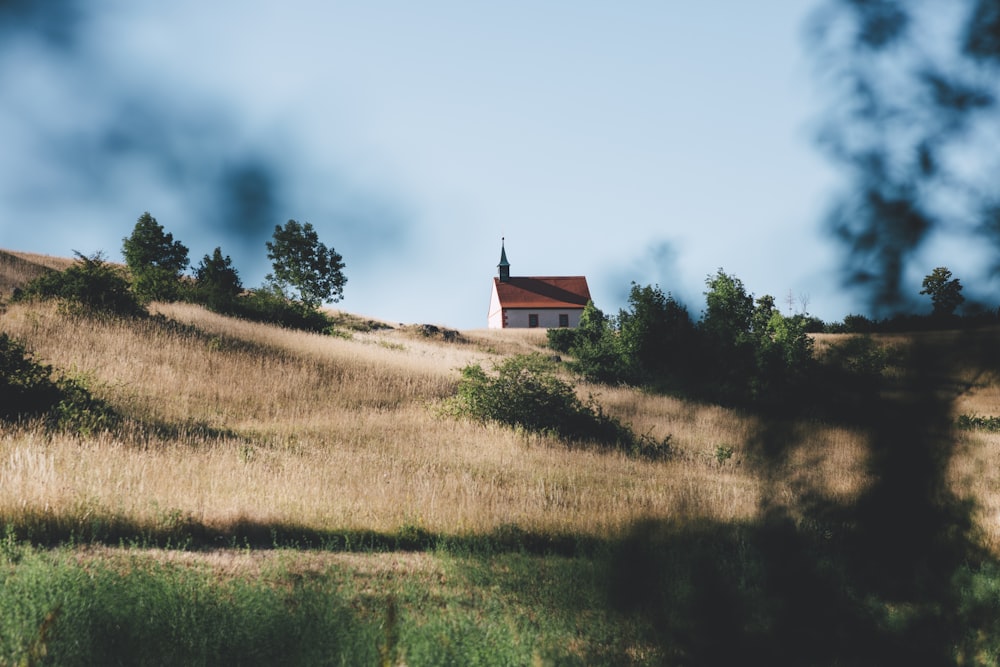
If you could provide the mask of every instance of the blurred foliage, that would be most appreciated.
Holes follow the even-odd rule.
[[[843,171],[848,181],[828,216],[829,230],[845,247],[845,282],[864,297],[877,317],[888,317],[907,309],[914,302],[903,280],[927,242],[943,236],[979,240],[1000,249],[1000,152],[987,148],[1000,143],[1000,3],[996,0],[936,0],[914,3],[891,0],[828,0],[813,16],[808,33],[828,102],[818,143]],[[983,285],[1000,267],[996,258],[975,281]]]

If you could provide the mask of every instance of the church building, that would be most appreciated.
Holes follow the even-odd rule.
[[[542,328],[577,327],[584,308],[591,298],[585,276],[539,277],[511,277],[510,268],[502,239],[501,257],[498,266],[498,276],[494,277],[488,317],[488,328]]]

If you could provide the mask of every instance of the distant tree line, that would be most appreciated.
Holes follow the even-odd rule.
[[[89,257],[77,253],[78,262],[64,271],[45,274],[18,292],[16,298],[59,298],[72,309],[132,316],[145,312],[145,304],[154,301],[183,301],[201,304],[216,312],[303,329],[319,331],[329,330],[333,322],[318,308],[323,302],[341,300],[346,279],[342,256],[319,240],[318,234],[311,224],[290,220],[284,226],[276,226],[271,241],[266,242],[267,255],[272,263],[272,271],[259,289],[245,289],[230,256],[224,255],[220,247],[203,257],[190,276],[185,273],[190,267],[189,249],[164,228],[148,211],[138,218],[130,236],[123,238],[124,269],[108,263],[100,252]]]
[[[627,307],[610,317],[590,302],[585,306],[578,329],[549,329],[548,346],[573,356],[572,367],[591,382],[634,384],[665,392],[677,392],[718,402],[784,405],[807,398],[819,383],[831,383],[831,369],[849,370],[856,380],[870,381],[888,362],[870,343],[844,341],[833,346],[825,358],[836,363],[821,364],[814,355],[812,333],[866,333],[975,325],[997,321],[996,314],[978,310],[961,317],[954,312],[964,301],[961,284],[946,267],[937,268],[925,278],[921,294],[930,295],[934,309],[931,315],[907,315],[879,321],[851,314],[838,323],[828,324],[808,314],[782,315],[771,295],[754,298],[740,279],[720,269],[706,279],[705,307],[699,320],[694,320],[685,306],[658,286],[631,284]]]
[[[614,317],[607,316],[591,302],[586,305],[578,329],[553,329],[549,331],[549,346],[575,356],[574,367],[587,379],[600,382],[621,382],[648,386],[665,391],[681,391],[727,402],[772,399],[789,394],[804,380],[812,363],[812,340],[807,334],[804,316],[784,317],[775,307],[774,298],[767,295],[755,300],[739,279],[720,270],[706,280],[706,306],[700,321],[694,322],[685,306],[656,286],[631,285],[627,308]]]

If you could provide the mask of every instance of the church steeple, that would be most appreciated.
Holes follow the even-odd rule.
[[[505,253],[504,240],[502,237],[502,244],[500,261],[498,265],[500,282],[509,282],[510,276],[510,264]]]

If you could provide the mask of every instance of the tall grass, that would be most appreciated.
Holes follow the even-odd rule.
[[[95,393],[120,409],[131,420],[124,430],[84,439],[42,433],[30,425],[0,430],[0,513],[13,519],[30,508],[56,515],[113,515],[155,524],[166,511],[212,527],[239,521],[298,524],[319,530],[348,529],[395,530],[408,524],[444,533],[488,532],[511,523],[532,531],[606,536],[642,517],[702,516],[722,520],[751,518],[760,506],[761,485],[740,455],[720,467],[713,454],[719,443],[738,447],[749,426],[746,417],[714,407],[694,411],[677,399],[649,396],[629,390],[602,390],[600,400],[639,431],[674,436],[679,456],[663,464],[640,463],[619,455],[569,449],[556,440],[439,417],[434,402],[453,393],[459,365],[484,354],[478,348],[392,337],[392,332],[358,335],[349,340],[295,332],[223,318],[191,306],[162,307],[181,327],[160,321],[82,320],[50,307],[16,305],[3,316],[3,330],[28,342],[39,360],[85,375]],[[378,343],[392,339],[403,349]],[[850,492],[856,484],[835,483]]]
[[[694,655],[711,655],[714,628],[742,636],[761,656],[755,637],[802,637],[796,656],[839,655],[823,638],[827,621],[845,638],[885,632],[889,647],[902,646],[926,608],[910,602],[888,603],[848,576],[850,526],[810,513],[812,506],[847,507],[874,486],[870,436],[860,427],[789,414],[766,416],[618,387],[580,384],[577,391],[641,434],[670,439],[672,456],[659,462],[569,445],[556,439],[442,416],[439,403],[454,393],[462,366],[544,349],[544,332],[469,331],[452,343],[403,329],[323,336],[222,317],[190,304],[153,304],[154,318],[129,320],[73,316],[52,305],[18,303],[0,310],[0,330],[27,344],[35,359],[81,381],[124,417],[114,430],[83,436],[49,430],[41,423],[0,424],[0,520],[6,531],[0,550],[0,662],[96,663],[118,654],[126,662],[262,662],[454,664],[522,664],[549,660],[567,664],[690,664]],[[1000,557],[1000,452],[997,434],[956,430],[947,480],[953,493],[972,504],[976,538],[994,558]],[[1000,415],[1000,384],[994,374],[957,360],[941,383],[954,397],[955,413]],[[997,573],[969,561],[956,599],[968,628],[997,609]],[[862,629],[837,626],[835,606],[826,616],[797,618],[804,594],[845,606]],[[996,641],[974,636],[955,653],[970,663],[998,657]],[[777,603],[767,597],[787,568],[790,582]],[[46,552],[20,543],[24,538],[69,546]],[[300,539],[332,551],[294,550]],[[732,602],[733,618],[714,615]],[[166,552],[139,548],[154,545],[178,547]],[[793,526],[774,529],[773,515]],[[905,347],[905,336],[884,342]],[[819,655],[805,646],[819,640]]]
[[[66,268],[72,264],[72,260],[49,256],[0,250],[0,298],[5,298],[10,296],[15,288],[21,287],[50,269],[61,270]]]

